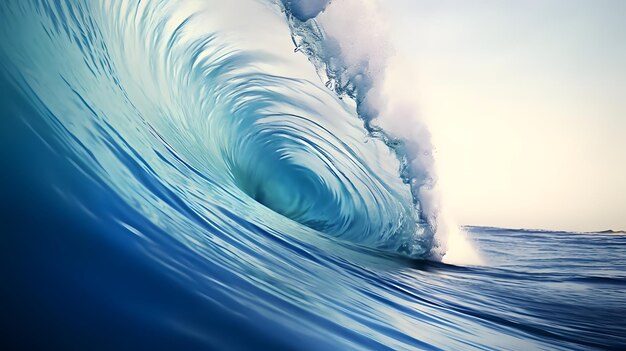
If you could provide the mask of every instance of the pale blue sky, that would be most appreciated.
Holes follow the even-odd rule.
[[[386,0],[380,3],[388,13],[388,21],[397,54],[405,57],[416,77],[414,84],[406,88],[417,103],[423,116],[430,124],[437,150],[441,181],[449,208],[459,223],[516,227],[576,230],[626,229],[626,1],[598,1],[546,0],[542,1]]]

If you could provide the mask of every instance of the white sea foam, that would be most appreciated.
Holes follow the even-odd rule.
[[[405,142],[409,176],[413,191],[421,211],[421,217],[431,228],[435,236],[434,257],[453,264],[480,264],[480,256],[466,233],[459,228],[443,209],[441,192],[438,187],[433,145],[428,127],[419,114],[419,101],[415,101],[408,92],[416,87],[410,64],[394,55],[392,43],[385,25],[386,20],[377,0],[296,1],[291,0],[288,5],[301,21],[314,17],[324,34],[326,59],[335,62],[326,62],[344,71],[337,75],[338,84],[353,90],[353,96],[359,103],[359,113],[363,119],[382,129],[391,137],[401,139]]]

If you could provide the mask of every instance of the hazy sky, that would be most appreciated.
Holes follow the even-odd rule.
[[[406,58],[417,75],[411,92],[418,103],[423,117],[429,121],[436,146],[441,180],[449,208],[460,224],[575,230],[626,229],[626,1],[587,0],[501,1],[386,0],[381,3],[390,13],[390,30],[398,53]]]

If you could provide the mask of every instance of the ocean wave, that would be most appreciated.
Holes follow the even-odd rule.
[[[0,106],[7,117],[3,124],[15,123],[38,137],[29,147],[10,149],[12,166],[26,168],[31,176],[25,180],[8,170],[17,208],[27,208],[26,220],[14,217],[7,248],[20,248],[6,257],[14,261],[31,260],[6,278],[21,289],[13,295],[19,306],[39,300],[44,308],[15,315],[54,335],[49,339],[91,348],[90,336],[105,343],[147,346],[228,349],[439,349],[580,349],[624,346],[623,328],[606,322],[619,317],[623,285],[620,280],[598,281],[597,277],[616,277],[623,264],[619,249],[602,257],[617,262],[609,271],[596,259],[593,274],[586,272],[595,256],[592,250],[563,250],[589,260],[571,267],[569,274],[554,278],[555,261],[533,268],[532,260],[546,249],[540,242],[512,235],[515,245],[488,230],[464,229],[482,238],[493,267],[444,264],[455,244],[464,253],[474,253],[444,217],[437,193],[433,151],[427,126],[414,116],[414,105],[385,94],[382,84],[388,54],[374,55],[366,49],[367,27],[378,32],[369,4],[356,1],[152,0],[8,0],[0,3],[0,63],[3,89],[10,92]],[[605,295],[590,294],[580,315],[569,308],[581,299],[581,288],[605,290]],[[501,262],[515,246],[522,263]],[[366,35],[351,35],[344,27],[355,26]],[[589,320],[605,332],[589,332]],[[38,169],[61,169],[54,177]],[[550,272],[548,280],[534,271]],[[62,322],[46,324],[56,316]]]
[[[298,231],[319,233],[357,244],[419,258],[431,255],[433,226],[422,214],[418,193],[406,185],[414,182],[403,142],[366,123],[364,129],[359,123],[361,99],[355,88],[336,88],[334,92],[355,98],[356,104],[342,100],[313,77],[314,68],[303,69],[302,59],[292,53],[285,39],[280,51],[271,42],[290,35],[282,25],[277,4],[251,4],[260,10],[253,23],[259,23],[261,16],[274,26],[260,34],[253,29],[229,24],[241,15],[237,5],[157,2],[137,3],[123,1],[99,3],[65,1],[50,6],[45,2],[6,3],[7,11],[15,13],[14,22],[4,22],[5,44],[13,49],[5,53],[12,72],[29,72],[15,79],[33,100],[39,101],[62,138],[104,182],[115,189],[151,217],[157,212],[177,213],[166,204],[158,205],[160,196],[140,178],[146,177],[216,226],[222,221],[216,208],[225,207],[240,217],[282,232],[286,219],[299,223]],[[14,26],[29,26],[18,39],[9,34]],[[107,14],[115,14],[114,21]]]

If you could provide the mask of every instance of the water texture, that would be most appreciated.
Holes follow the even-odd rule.
[[[4,342],[26,349],[275,349],[573,350],[626,349],[626,236],[618,233],[569,233],[464,227],[481,252],[483,265],[442,264],[437,219],[432,216],[423,190],[432,186],[429,170],[413,147],[418,142],[398,138],[373,124],[371,63],[363,73],[347,63],[349,56],[340,56],[315,19],[327,2],[311,2],[307,8],[290,1],[81,1],[4,1],[0,3],[1,135],[3,239],[3,328],[8,336]]]

